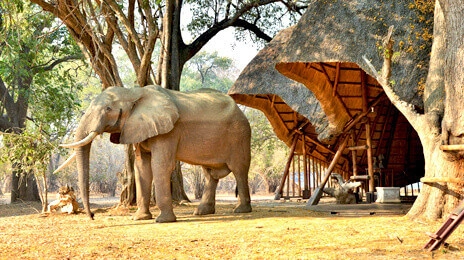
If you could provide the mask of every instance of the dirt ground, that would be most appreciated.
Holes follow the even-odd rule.
[[[216,214],[205,216],[192,216],[198,201],[175,207],[178,223],[156,224],[153,220],[141,221],[132,221],[130,216],[136,208],[124,209],[115,208],[118,199],[95,198],[91,200],[96,216],[92,222],[83,213],[72,215],[55,213],[45,217],[39,213],[40,203],[0,204],[0,259],[464,259],[464,225],[457,228],[447,241],[449,246],[441,248],[432,253],[422,249],[429,239],[425,232],[436,232],[444,220],[428,223],[410,220],[398,213],[386,214],[375,214],[363,212],[351,214],[332,214],[335,212],[313,211],[306,209],[304,201],[275,201],[268,197],[253,198],[253,212],[245,214],[231,214],[236,199],[218,197]],[[156,216],[159,211],[153,206],[152,213]]]

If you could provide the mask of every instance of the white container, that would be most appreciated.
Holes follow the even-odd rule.
[[[400,187],[376,187],[377,193],[377,198],[376,202],[379,203],[401,203],[400,196]]]

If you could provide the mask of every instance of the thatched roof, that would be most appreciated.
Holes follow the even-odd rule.
[[[238,103],[259,109],[264,112],[273,126],[278,137],[290,145],[293,133],[303,125],[302,132],[306,135],[309,150],[325,156],[328,161],[334,152],[339,135],[351,128],[353,132],[353,141],[358,145],[365,144],[365,132],[362,123],[369,119],[373,130],[372,136],[375,155],[389,156],[388,161],[392,165],[385,165],[397,173],[409,168],[423,175],[423,164],[422,147],[415,131],[384,95],[382,87],[370,74],[369,68],[361,56],[366,56],[376,68],[380,69],[383,61],[382,39],[387,33],[389,26],[394,25],[393,39],[395,41],[391,79],[394,83],[394,90],[401,98],[413,104],[419,109],[423,107],[422,98],[410,88],[419,88],[427,75],[428,57],[431,42],[421,37],[424,31],[431,29],[431,25],[418,24],[420,13],[410,6],[408,1],[348,1],[335,1],[328,3],[321,1],[314,1],[296,26],[281,31],[249,64],[243,71],[229,92]],[[360,165],[365,165],[366,155],[360,151],[357,155]]]
[[[280,32],[267,47],[260,51],[256,57],[250,62],[235,83],[233,88],[229,92],[235,100],[239,103],[262,110],[266,115],[271,123],[278,137],[290,146],[292,142],[291,130],[295,129],[299,127],[309,120],[314,123],[306,125],[312,129],[307,131],[317,141],[317,133],[323,132],[328,127],[328,123],[318,101],[310,90],[305,86],[286,77],[281,74],[274,68],[275,64],[275,59],[281,51],[280,47],[283,46],[283,41],[287,39],[293,28],[293,27]]]
[[[379,71],[382,67],[384,51],[382,47],[382,42],[390,26],[394,26],[392,38],[395,42],[391,80],[395,81],[394,88],[396,93],[404,100],[418,107],[423,107],[422,98],[416,94],[421,91],[411,91],[411,88],[420,88],[420,81],[427,77],[431,43],[430,37],[434,25],[424,23],[433,20],[433,14],[424,14],[414,7],[414,1],[337,1],[325,4],[315,0],[309,7],[285,42],[276,60],[280,72],[291,78],[296,77],[295,66],[304,65],[310,62],[348,62],[356,64],[367,73],[373,75],[362,57],[366,56]],[[418,22],[425,19],[423,23]]]

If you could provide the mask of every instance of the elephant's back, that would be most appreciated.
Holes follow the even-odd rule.
[[[219,120],[223,121],[230,120],[236,121],[242,118],[246,119],[240,109],[232,98],[228,95],[218,91],[210,89],[201,89],[194,92],[183,93],[183,92],[176,93],[176,97],[173,98],[177,104],[181,116],[187,116],[191,119],[196,118],[200,120]]]

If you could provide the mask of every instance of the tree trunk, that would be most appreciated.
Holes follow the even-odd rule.
[[[456,160],[451,160],[448,154],[440,150],[440,141],[438,137],[423,143],[425,160],[426,178],[434,177],[438,178],[442,178],[445,182],[424,182],[420,194],[407,216],[413,218],[423,218],[432,220],[445,217],[458,206],[463,188],[462,184],[447,182],[445,178],[456,178],[463,174],[464,159]]]
[[[22,172],[18,175],[21,175],[15,180],[19,180],[18,187],[18,193],[14,193],[18,195],[19,196],[15,198],[15,201],[19,200],[28,201],[40,201],[40,196],[39,196],[37,184],[35,178],[33,174],[29,174]],[[12,194],[12,198],[13,200],[13,196]],[[12,193],[13,195],[13,190]]]
[[[449,140],[444,140],[445,143],[454,144],[460,144],[464,143],[464,120],[462,120],[463,112],[461,103],[464,99],[464,90],[463,86],[464,82],[464,11],[461,1],[451,0],[440,0],[439,3],[443,11],[444,20],[445,44],[446,51],[445,53],[444,80],[446,97],[445,102],[444,125],[444,131]]]
[[[195,166],[192,175],[193,173],[193,187],[195,199],[201,199],[202,196],[204,192],[205,184],[205,178],[202,172],[202,170],[200,170],[200,166]]]
[[[182,0],[168,0],[166,3],[166,13],[163,22],[163,27],[165,31],[163,34],[164,50],[162,54],[163,58],[162,59],[161,85],[165,88],[180,91],[180,79],[183,65],[185,62],[185,57],[181,56],[182,51],[184,44],[181,37],[180,24],[180,16],[182,4]],[[189,200],[184,190],[183,183],[183,178],[180,163],[176,162],[176,168],[171,175],[172,195],[173,201],[179,202],[185,200],[189,201]]]
[[[172,172],[171,177],[171,190],[173,201],[176,202],[186,201],[190,202],[189,198],[188,197],[185,192],[183,184],[183,177],[181,169],[180,163],[181,162],[177,161],[175,170]]]
[[[28,174],[20,170],[19,166],[17,167],[13,166],[11,186],[10,203],[13,203],[18,201],[40,201],[40,197],[38,191],[37,185],[35,181],[33,174]]]
[[[461,3],[450,0],[437,0],[435,4],[433,41],[428,74],[424,94],[425,114],[421,115],[405,103],[400,101],[388,85],[388,77],[384,76],[384,90],[391,101],[408,119],[419,135],[422,143],[425,162],[425,180],[420,194],[407,216],[413,218],[421,218],[432,220],[444,217],[452,211],[457,205],[462,196],[463,185],[452,180],[462,179],[464,175],[464,162],[463,151],[448,151],[439,149],[441,144],[463,144],[464,129],[461,118],[464,111],[460,107],[463,99],[464,71],[464,15]],[[392,61],[384,60],[384,69],[388,65]]]
[[[463,144],[464,124],[461,119],[463,111],[461,103],[464,98],[464,42],[464,10],[460,1],[448,0],[438,0],[435,5],[434,22],[434,39],[428,76],[425,97],[427,101],[426,114],[429,119],[424,124],[429,127],[420,127],[418,130],[424,150],[426,178],[435,177],[444,181],[432,182],[425,182],[418,198],[408,214],[409,217],[418,218],[435,219],[444,217],[458,205],[459,200],[463,197],[462,193],[463,187],[462,183],[449,182],[452,179],[462,179],[464,175],[464,162],[463,151],[440,151],[440,144]],[[444,88],[445,98],[444,106],[436,105],[442,102],[439,98],[433,99],[433,92]],[[435,123],[441,115],[443,116],[441,135],[437,134]]]
[[[136,199],[135,176],[134,165],[135,159],[135,155],[133,150],[133,146],[133,144],[125,145],[125,166],[122,173],[118,173],[118,180],[122,187],[122,191],[120,197],[120,205],[125,207],[133,205],[136,205]]]

